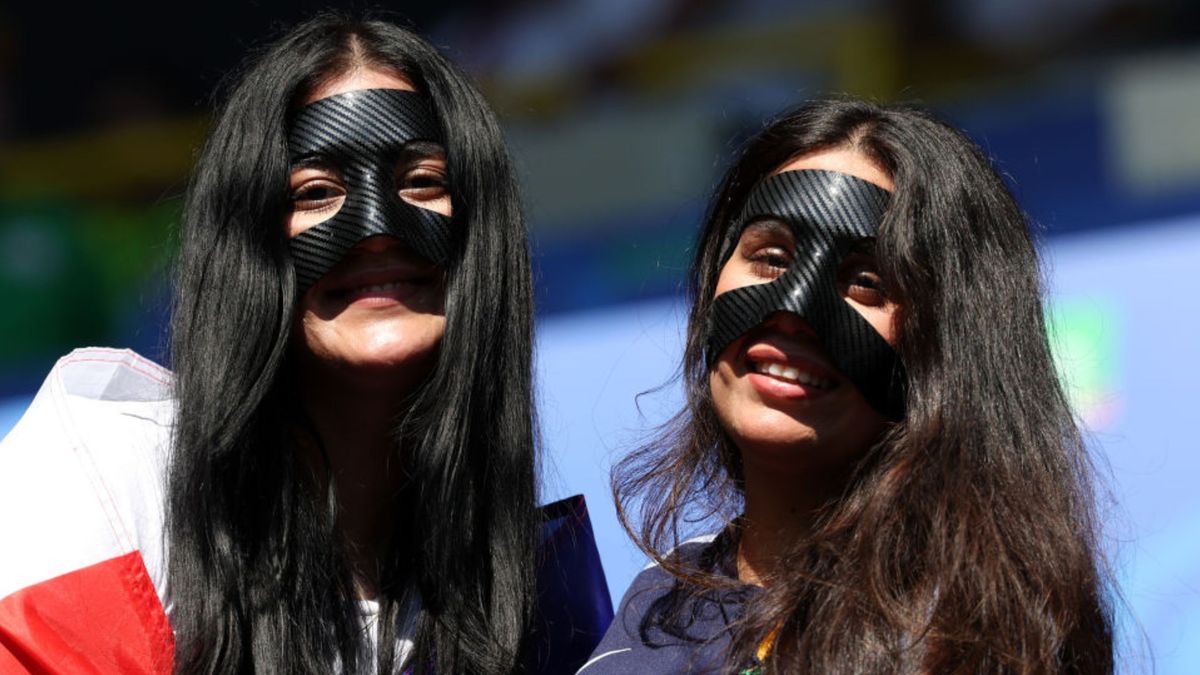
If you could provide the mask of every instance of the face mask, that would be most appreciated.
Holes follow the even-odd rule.
[[[801,316],[820,338],[834,365],[849,378],[875,409],[890,420],[903,417],[903,371],[894,350],[859,313],[844,300],[837,288],[837,272],[843,259],[861,239],[874,237],[891,195],[878,186],[846,174],[816,170],[786,171],[763,180],[752,190],[740,216],[733,223],[725,241],[718,270],[729,260],[747,224],[765,218],[777,219],[789,225],[797,243],[793,263],[783,275],[769,283],[745,286],[725,292],[714,298],[707,349],[709,366],[732,341],[762,323],[774,312],[791,312]]]
[[[288,148],[292,166],[314,159],[338,172],[347,193],[337,214],[289,239],[301,295],[363,239],[376,235],[390,235],[405,241],[412,249],[434,263],[446,264],[451,243],[450,218],[405,202],[398,194],[395,175],[396,162],[405,145],[414,141],[442,142],[439,125],[425,97],[414,92],[394,89],[363,89],[325,98],[301,108],[289,131]]]

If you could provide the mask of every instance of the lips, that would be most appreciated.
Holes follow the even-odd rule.
[[[338,292],[338,296],[342,298],[347,304],[358,303],[362,301],[402,301],[412,296],[418,289],[420,285],[407,281],[395,281],[378,284],[372,284],[355,287]]]
[[[842,381],[836,370],[810,349],[789,340],[773,339],[768,336],[763,339],[756,339],[745,351],[747,377],[758,391],[767,396],[790,399],[811,398],[818,397],[837,389]]]
[[[321,292],[329,298],[349,304],[361,301],[373,301],[387,303],[404,300],[437,281],[435,271],[404,262],[376,262],[365,266],[355,265],[344,272],[333,271],[319,282]]]

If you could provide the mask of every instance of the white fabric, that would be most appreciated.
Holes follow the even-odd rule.
[[[163,516],[166,459],[172,413],[170,372],[128,350],[90,348],[75,350],[57,362],[21,420],[0,443],[0,541],[4,542],[4,555],[0,555],[0,597],[45,580],[137,550],[141,555],[160,598],[167,598]]]
[[[132,351],[93,347],[75,350],[58,360],[20,421],[0,443],[0,563],[0,598],[31,585],[138,550],[168,617],[172,609],[167,581],[167,552],[164,516],[167,468],[175,406],[172,373]],[[414,602],[397,642],[397,657],[405,660],[412,651],[418,605]],[[358,603],[373,654],[377,648],[378,602],[363,600]]]

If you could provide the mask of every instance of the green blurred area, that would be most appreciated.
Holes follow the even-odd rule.
[[[48,361],[76,345],[105,344],[128,337],[123,334],[131,327],[125,317],[147,311],[156,299],[146,294],[155,279],[161,279],[170,256],[169,231],[179,214],[176,201],[137,206],[107,206],[46,197],[38,199],[0,199],[0,298],[4,298],[5,311],[0,313],[0,370],[22,370]]]
[[[1089,428],[1096,429],[1103,428],[1111,424],[1120,410],[1120,402],[1117,396],[1121,349],[1121,323],[1118,311],[1112,302],[1104,298],[1090,297],[1055,298],[1047,309],[1047,325],[1055,363],[1073,409]]]
[[[1,199],[0,204],[0,297],[5,308],[0,314],[0,371],[37,369],[75,346],[118,344],[131,340],[127,334],[139,317],[153,310],[156,280],[161,280],[169,257],[169,228],[178,217],[178,204],[171,202],[133,207],[109,207],[49,197],[37,199]]]
[[[207,122],[204,118],[186,117],[116,125],[92,131],[10,145],[0,157],[0,303],[0,390],[28,387],[30,377],[43,372],[56,357],[75,347],[92,344],[146,348],[162,344],[161,325],[164,313],[166,268],[173,252],[173,229],[180,215],[182,190]]]

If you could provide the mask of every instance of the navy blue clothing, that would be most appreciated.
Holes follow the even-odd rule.
[[[617,615],[590,659],[579,671],[580,675],[667,674],[724,674],[731,671],[726,664],[731,640],[731,625],[742,617],[746,601],[761,591],[754,587],[742,585],[736,587],[675,594],[682,602],[665,629],[662,621],[646,621],[646,617],[662,618],[676,580],[656,564],[639,574],[623,597]],[[686,563],[715,573],[731,580],[737,577],[731,553],[734,547],[722,546],[717,542],[698,541],[681,544],[673,553]],[[729,551],[724,560],[716,560],[722,549]]]
[[[583,495],[576,495],[541,508],[542,524],[538,554],[537,582],[538,598],[530,634],[521,661],[521,672],[533,675],[560,675],[573,672],[585,662],[613,618],[612,605]]]

